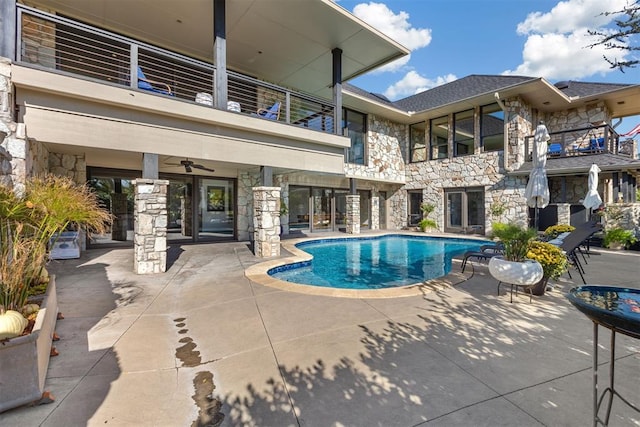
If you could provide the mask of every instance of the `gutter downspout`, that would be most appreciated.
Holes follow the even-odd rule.
[[[506,172],[510,172],[509,163],[508,139],[509,138],[508,127],[508,119],[504,123],[504,127],[503,132],[506,136],[504,139],[503,158],[504,168]],[[506,107],[502,101],[498,92],[495,92],[494,95],[497,103],[503,112],[507,113]]]

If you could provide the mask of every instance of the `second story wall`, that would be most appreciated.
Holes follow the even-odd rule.
[[[368,114],[367,125],[367,142],[366,165],[345,163],[345,173],[347,177],[399,183],[405,183],[405,163],[401,146],[406,145],[408,134],[406,125],[395,123],[387,119]]]

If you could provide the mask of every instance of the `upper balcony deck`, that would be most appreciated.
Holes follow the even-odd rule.
[[[118,86],[136,89],[177,101],[194,103],[213,108],[215,99],[214,86],[216,67],[212,64],[198,60],[85,24],[21,6],[18,11],[18,30],[17,63],[37,67],[49,71]],[[267,119],[326,133],[334,133],[334,106],[332,102],[263,81],[238,73],[228,71],[228,104],[220,108],[246,115],[260,115]]]

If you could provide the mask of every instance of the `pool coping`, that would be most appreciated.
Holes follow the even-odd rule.
[[[400,230],[387,230],[380,232],[369,232],[365,234],[351,235],[346,234],[327,236],[318,236],[288,239],[281,241],[281,247],[293,255],[290,256],[267,260],[251,266],[245,269],[245,275],[250,281],[265,286],[281,290],[311,295],[363,299],[388,298],[420,296],[430,292],[451,288],[471,278],[473,274],[473,269],[469,269],[466,273],[458,272],[451,272],[444,276],[423,282],[392,288],[364,290],[333,288],[299,284],[284,281],[270,276],[267,272],[274,268],[289,264],[310,261],[314,257],[296,247],[298,243],[317,240],[327,240],[357,238],[363,239],[391,235],[404,235],[424,237],[441,237],[477,240],[486,240],[487,236],[472,236],[432,232],[425,233]],[[455,257],[453,261],[460,262],[459,258]]]

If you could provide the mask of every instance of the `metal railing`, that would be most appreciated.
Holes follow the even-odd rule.
[[[600,125],[566,130],[558,132],[549,132],[550,140],[548,143],[547,156],[549,158],[608,153],[617,154],[628,154],[620,149],[619,140],[619,136],[610,125]],[[525,137],[525,153],[527,153],[527,161],[531,160],[534,141],[534,135]]]
[[[120,86],[124,86],[182,101],[194,102],[206,107],[214,107],[214,65],[72,20],[52,15],[24,6],[18,6],[17,62],[45,69],[50,71]],[[331,102],[229,71],[227,92],[229,101],[226,109],[244,114],[261,115],[265,118],[329,133],[334,133],[334,106]],[[270,110],[270,114],[264,114],[264,110]]]

